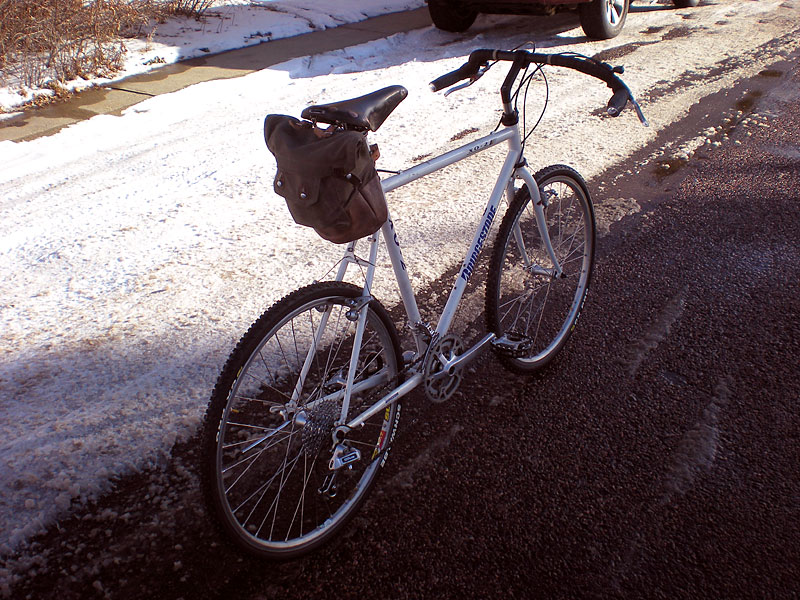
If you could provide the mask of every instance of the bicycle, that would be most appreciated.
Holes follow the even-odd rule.
[[[451,397],[462,380],[464,367],[487,347],[492,347],[506,367],[525,374],[544,368],[564,346],[576,326],[588,291],[594,259],[595,227],[592,201],[584,179],[572,168],[556,164],[531,175],[522,154],[526,137],[520,131],[517,104],[522,88],[544,64],[570,68],[602,80],[614,91],[606,111],[616,117],[630,101],[643,123],[647,122],[627,86],[617,77],[623,70],[574,54],[544,54],[528,51],[476,50],[462,67],[431,82],[434,91],[467,87],[499,61],[512,63],[500,90],[504,113],[496,131],[382,180],[385,193],[505,141],[509,151],[435,329],[421,317],[391,217],[368,240],[368,259],[358,258],[355,249],[359,241],[348,243],[334,280],[310,284],[287,295],[266,311],[239,341],[216,382],[204,421],[202,479],[206,502],[218,526],[242,548],[263,558],[286,559],[310,552],[331,539],[361,506],[386,460],[397,431],[402,397],[421,385],[430,399],[438,403]],[[485,303],[487,331],[471,348],[448,330],[505,194],[508,203],[489,264]],[[366,132],[376,130],[405,96],[403,87],[394,86],[351,100],[305,108],[301,117],[336,127]],[[371,294],[381,236],[391,262],[414,347],[403,353],[397,328],[385,307]],[[343,281],[351,264],[365,270],[363,287]]]

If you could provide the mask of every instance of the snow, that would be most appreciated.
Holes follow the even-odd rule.
[[[227,50],[255,45],[273,40],[358,22],[376,16],[425,6],[422,0],[282,0],[216,0],[213,6],[204,13],[202,19],[174,18],[163,24],[152,23],[146,28],[147,36],[124,40],[127,51],[123,68],[111,77],[99,77],[68,82],[63,86],[70,90],[80,91],[92,86],[106,84],[132,75],[150,71],[159,66]],[[32,89],[24,86],[14,72],[0,72],[0,119],[14,117],[12,109],[38,95],[53,95],[50,88]]]
[[[197,431],[215,379],[236,340],[267,306],[293,289],[325,276],[342,251],[292,222],[282,200],[271,192],[275,166],[263,143],[262,121],[269,112],[297,114],[308,104],[343,99],[393,84],[403,84],[411,94],[373,137],[382,149],[382,168],[404,168],[420,156],[454,148],[453,135],[476,127],[482,134],[494,128],[499,114],[497,92],[505,71],[496,67],[474,86],[447,97],[429,92],[427,82],[454,68],[476,47],[513,47],[527,41],[532,19],[481,17],[473,36],[457,36],[428,28],[318,56],[298,59],[240,78],[208,82],[141,102],[118,116],[99,116],[30,142],[0,142],[0,404],[0,555],[17,550],[32,536],[76,506],[109,489],[113,478],[161,463],[177,440],[186,440]],[[555,162],[570,162],[588,177],[616,163],[655,135],[702,95],[730,83],[720,74],[676,95],[667,94],[644,107],[653,127],[643,129],[630,111],[614,121],[599,114],[610,92],[584,76],[549,70],[549,112],[528,147],[527,157],[536,168]],[[498,168],[499,147],[391,194],[390,204],[414,284],[430,281],[462,257]],[[768,35],[753,29],[744,48],[740,36],[719,37],[715,48],[702,48],[678,65],[663,61],[675,40],[641,48],[625,59],[627,83],[640,94],[681,73],[757,47]],[[572,16],[556,17],[563,26],[540,45],[592,54],[621,43],[645,27],[671,24],[674,12],[631,13],[626,34],[611,42],[586,44]],[[317,27],[420,3],[403,1],[353,2],[308,0],[305,15]],[[278,35],[293,31],[283,13],[267,11],[276,21],[246,22],[240,15],[226,21],[241,41],[248,27]],[[750,14],[772,10],[779,2],[738,2],[702,8],[710,22],[735,9]],[[397,301],[384,276],[375,295],[389,305]],[[531,92],[531,115],[541,111],[541,83]],[[204,38],[168,47],[177,56]],[[205,46],[224,47],[223,37],[211,35]]]

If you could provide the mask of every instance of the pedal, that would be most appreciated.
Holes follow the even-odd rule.
[[[495,339],[492,343],[493,348],[498,352],[506,356],[513,358],[517,358],[524,357],[529,355],[533,346],[534,340],[526,335],[512,331],[506,333],[502,336]]]

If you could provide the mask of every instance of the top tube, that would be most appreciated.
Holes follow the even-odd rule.
[[[510,126],[475,140],[449,152],[433,158],[385,179],[381,183],[385,193],[418,179],[495,145],[512,138],[519,133],[516,127]]]

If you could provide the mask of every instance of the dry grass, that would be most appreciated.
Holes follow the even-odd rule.
[[[212,0],[76,0],[0,0],[0,69],[7,74],[13,74],[27,87],[40,87],[48,78],[63,82],[75,79],[109,75],[120,68],[125,50],[124,37],[141,34],[151,22],[164,21],[171,13],[199,17],[211,4]]]
[[[166,7],[169,13],[179,14],[196,17],[200,16],[212,5],[214,0],[169,0]]]

